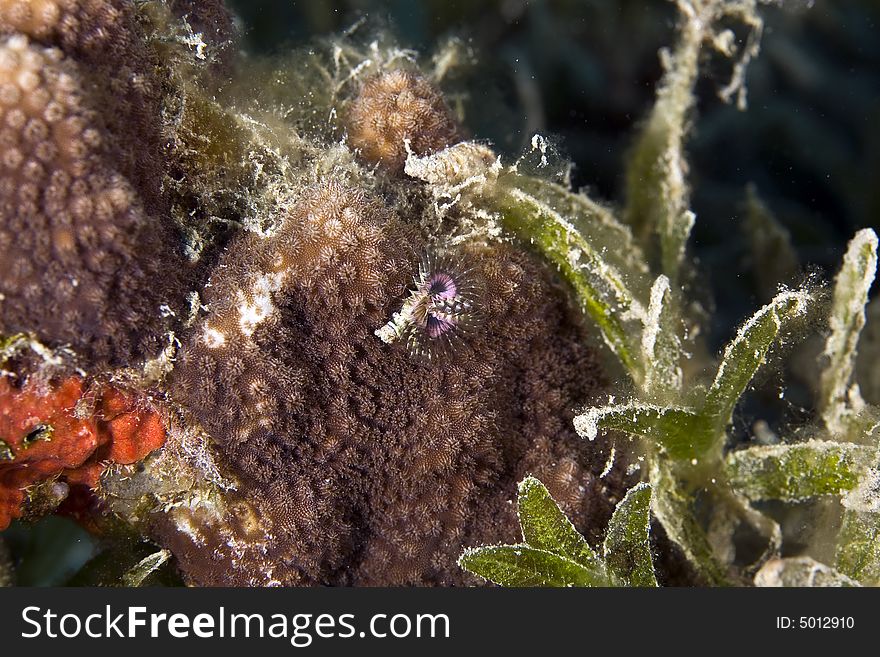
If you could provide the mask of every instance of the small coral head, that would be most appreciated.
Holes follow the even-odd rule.
[[[350,144],[365,162],[379,165],[392,172],[402,173],[407,156],[407,143],[414,155],[421,156],[438,151],[459,140],[459,130],[438,88],[425,77],[415,72],[401,69],[393,69],[382,72],[366,81],[352,100],[345,114]]]
[[[476,291],[470,271],[453,258],[428,255],[421,261],[414,285],[400,311],[395,313],[387,324],[374,333],[387,344],[402,339],[413,354],[431,359],[453,347],[475,323],[476,317],[475,301]]]

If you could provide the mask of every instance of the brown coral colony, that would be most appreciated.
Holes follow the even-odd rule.
[[[377,200],[328,182],[306,192],[272,239],[243,238],[263,248],[231,248],[209,290],[207,321],[196,329],[173,374],[172,396],[196,412],[250,492],[247,504],[261,521],[262,538],[254,540],[236,518],[186,518],[187,534],[164,522],[159,530],[163,543],[174,545],[189,579],[199,584],[452,584],[470,581],[454,564],[462,547],[511,539],[515,521],[510,503],[517,480],[527,472],[541,472],[582,528],[603,525],[611,506],[600,493],[599,459],[584,460],[583,446],[565,421],[579,393],[596,387],[600,375],[590,353],[580,346],[575,328],[564,329],[564,306],[538,267],[524,255],[499,245],[465,251],[484,290],[474,301],[485,306],[488,318],[460,348],[456,357],[429,363],[376,338],[373,330],[405,296],[423,246],[418,237]],[[217,569],[217,554],[231,567]]]
[[[18,2],[0,3],[0,36],[0,61],[0,141],[4,151],[0,167],[0,247],[6,255],[0,262],[0,333],[32,332],[52,346],[74,345],[86,361],[122,365],[157,353],[168,323],[159,308],[179,308],[178,279],[186,272],[183,262],[173,264],[182,252],[175,230],[163,216],[151,216],[149,210],[162,210],[159,188],[158,108],[145,75],[106,59],[113,53],[129,55],[124,61],[138,62],[142,47],[129,2]]]

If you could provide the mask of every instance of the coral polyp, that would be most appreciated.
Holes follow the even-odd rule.
[[[414,284],[399,311],[394,313],[390,321],[374,332],[387,345],[401,340],[413,355],[431,360],[448,353],[479,323],[478,285],[474,280],[473,272],[465,268],[461,261],[451,256],[430,254],[422,259]]]

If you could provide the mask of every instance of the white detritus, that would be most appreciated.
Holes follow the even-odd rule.
[[[193,523],[191,517],[184,512],[174,514],[174,523],[178,531],[186,535],[197,545],[204,545],[204,539],[201,534]]]
[[[880,471],[874,468],[869,468],[860,479],[858,486],[843,497],[842,500],[843,506],[850,511],[875,514],[880,513]]]
[[[631,463],[627,468],[626,472],[627,476],[631,476],[637,472],[641,470],[641,463]]]
[[[196,59],[203,61],[207,59],[206,51],[207,45],[201,32],[195,32],[185,16],[183,21],[187,34],[179,38],[180,42],[194,50]]]
[[[239,291],[238,295],[239,303],[239,325],[245,337],[250,337],[259,325],[272,315],[275,309],[272,299],[272,294],[280,288],[284,278],[282,272],[273,274],[263,274],[256,279],[249,295]]]
[[[603,470],[598,477],[603,480],[610,472],[613,467],[616,457],[616,447],[612,446],[611,450]]]
[[[216,329],[207,326],[202,337],[203,344],[210,349],[216,349],[221,347],[227,342],[224,334]]]
[[[544,167],[548,165],[547,151],[548,143],[544,137],[537,133],[532,136],[531,143],[531,147],[533,151],[540,151],[541,155],[540,166]]]

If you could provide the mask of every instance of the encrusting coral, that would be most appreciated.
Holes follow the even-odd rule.
[[[109,386],[88,384],[79,376],[71,376],[46,386],[32,380],[19,387],[12,384],[7,376],[0,378],[0,530],[5,529],[11,520],[21,516],[29,489],[43,482],[58,482],[56,496],[59,502],[64,499],[70,486],[81,485],[94,489],[98,487],[100,475],[109,463],[131,464],[140,460],[165,443],[165,428],[157,412],[137,396]]]

